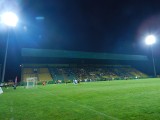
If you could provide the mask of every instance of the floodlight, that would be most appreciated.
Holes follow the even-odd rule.
[[[156,37],[153,35],[148,35],[145,40],[145,41],[147,45],[151,45],[155,43],[156,41]]]
[[[152,46],[156,41],[156,37],[153,35],[148,35],[145,40],[146,44],[149,45],[150,45],[152,57],[153,67],[154,73],[154,77],[156,77],[156,74],[155,61],[154,59]]]
[[[15,27],[17,25],[18,19],[18,18],[16,14],[12,12],[6,12],[1,15],[1,19],[2,23],[3,23],[8,26]]]
[[[1,22],[6,25],[11,27],[15,27],[17,25],[18,19],[17,15],[15,13],[11,12],[7,12],[3,13],[0,17]],[[2,79],[1,79],[3,83],[4,81],[5,72],[6,66],[7,55],[9,40],[9,32],[10,32],[8,29],[8,35],[6,45],[5,55],[4,60],[3,68],[2,75]]]

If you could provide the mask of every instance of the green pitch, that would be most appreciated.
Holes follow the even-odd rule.
[[[66,84],[39,86],[36,88],[26,89],[22,87],[19,87],[15,90],[12,88],[7,89],[3,87],[4,93],[0,95],[0,120],[160,120],[160,78],[155,79],[131,80],[115,81],[95,82],[81,83],[77,85],[70,84],[64,85]]]

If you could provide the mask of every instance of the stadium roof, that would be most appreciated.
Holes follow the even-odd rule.
[[[88,52],[73,51],[59,50],[43,49],[35,49],[27,48],[23,48],[21,52],[22,57],[35,57],[56,58],[66,58],[71,59],[69,58],[85,59],[93,59],[110,60],[137,60],[144,61],[148,60],[147,56],[139,55],[132,55],[118,54],[104,53]]]

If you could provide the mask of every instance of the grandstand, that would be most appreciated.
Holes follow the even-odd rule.
[[[53,80],[55,82],[59,80],[64,81],[62,82],[69,81],[74,81],[72,80],[77,79],[80,81],[90,81],[109,80],[128,79],[133,79],[144,78],[148,77],[147,75],[128,65],[113,65],[95,64],[82,64],[84,65],[72,64],[24,64],[22,68],[22,80],[25,81],[27,80],[25,79],[32,77],[36,77],[38,81],[49,81]]]
[[[34,77],[35,78],[36,77],[38,81],[48,81],[52,80],[51,74],[50,73],[48,69],[49,68],[46,68],[35,65],[31,66],[33,65],[26,66],[28,65],[24,65],[22,68],[22,72],[21,77],[23,81],[26,81],[28,77],[29,78],[33,78]]]
[[[80,81],[93,81],[106,80],[133,79],[144,78],[149,77],[140,70],[136,68],[136,64],[139,63],[138,65],[143,64],[147,64],[148,60],[147,56],[135,55],[111,54],[105,53],[81,52],[72,51],[52,50],[32,49],[28,49],[26,48],[22,50],[23,63],[22,67],[21,76],[21,80],[25,82],[27,78],[37,77],[36,78],[39,82],[48,81],[52,81],[55,83],[60,80],[60,81],[65,82],[71,82],[75,79],[79,80]],[[31,63],[36,63],[34,64]]]

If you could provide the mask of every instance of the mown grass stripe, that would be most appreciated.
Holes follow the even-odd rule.
[[[102,112],[98,111],[94,109],[89,106],[83,105],[76,102],[68,99],[66,97],[65,99],[66,101],[71,103],[77,106],[79,106],[85,109],[92,111],[97,114],[101,115],[111,120],[121,120],[119,119],[114,117],[106,114]],[[47,91],[47,90],[40,88],[39,89],[43,90],[43,93],[45,91],[47,93],[55,96],[59,98],[64,100],[64,97],[61,97],[56,95],[52,93]]]

